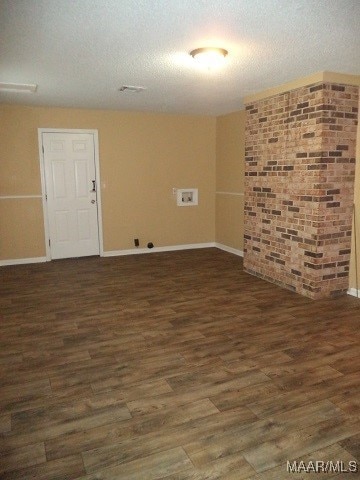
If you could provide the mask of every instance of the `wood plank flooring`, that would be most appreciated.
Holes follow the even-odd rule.
[[[335,471],[325,474],[287,471],[287,462],[341,461],[346,469],[351,461],[360,461],[360,300],[353,297],[314,301],[269,284],[243,272],[242,259],[216,249],[205,249],[112,258],[88,258],[64,260],[41,264],[2,267],[0,271],[0,479],[162,480],[266,480],[332,478],[338,480],[360,478],[360,474]]]

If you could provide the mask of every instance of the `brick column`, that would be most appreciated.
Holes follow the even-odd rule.
[[[312,298],[320,298],[347,292],[350,255],[355,161],[356,128],[358,113],[358,87],[328,83],[318,83],[258,101],[246,107],[246,141],[244,267],[247,272]]]

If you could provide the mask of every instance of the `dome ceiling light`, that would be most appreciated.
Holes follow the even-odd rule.
[[[223,63],[225,58],[228,54],[228,51],[222,48],[214,47],[204,47],[202,48],[198,48],[191,51],[190,54],[194,59],[197,62],[203,66],[207,67],[209,69],[219,66]]]

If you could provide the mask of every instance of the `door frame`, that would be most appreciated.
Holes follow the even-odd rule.
[[[64,134],[68,133],[81,134],[90,134],[93,136],[94,146],[94,160],[96,176],[97,190],[96,192],[97,196],[97,213],[98,223],[99,245],[99,249],[100,257],[104,256],[103,241],[102,215],[101,192],[100,167],[99,157],[99,153],[98,130],[94,129],[68,129],[46,128],[38,128],[38,140],[39,150],[40,172],[41,178],[42,200],[44,227],[44,237],[46,252],[46,261],[52,261],[49,243],[50,239],[49,218],[46,196],[45,165],[42,136],[45,133],[60,133]]]

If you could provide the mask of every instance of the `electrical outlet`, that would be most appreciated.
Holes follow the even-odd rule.
[[[135,238],[134,241],[134,243],[135,247],[139,247],[139,239]]]

